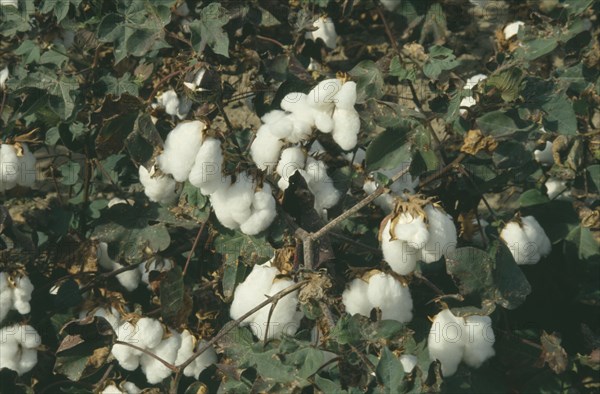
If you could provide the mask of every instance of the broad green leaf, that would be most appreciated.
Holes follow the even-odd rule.
[[[384,84],[383,75],[378,65],[372,61],[368,60],[364,60],[357,64],[349,73],[357,83],[357,103],[362,103],[371,98],[380,98],[384,92]]]
[[[399,393],[404,391],[405,385],[404,378],[405,376],[401,361],[385,346],[381,352],[380,359],[376,369],[377,376],[384,386],[383,392],[388,393]]]
[[[410,130],[403,128],[388,128],[376,137],[369,145],[366,152],[366,166],[369,171],[380,169],[387,169],[396,167],[404,163],[407,165],[411,162],[411,144],[408,139]]]
[[[35,42],[31,40],[24,40],[18,48],[14,50],[14,54],[18,55],[23,56],[23,60],[25,64],[28,64],[40,61],[40,49],[39,45]]]
[[[197,53],[202,53],[208,44],[214,52],[223,56],[229,57],[228,49],[229,45],[229,39],[227,33],[223,30],[223,26],[227,24],[229,20],[229,16],[227,10],[218,3],[211,3],[200,11],[200,18],[190,23],[189,25],[191,33],[191,42],[194,49]]]
[[[550,201],[548,197],[538,189],[531,189],[522,193],[519,199],[519,205],[522,207],[526,207],[534,205],[544,204]]]
[[[576,247],[577,253],[579,259],[586,260],[596,256],[600,255],[600,245],[596,241],[593,236],[589,228],[584,227],[579,225],[570,232],[566,237],[566,241],[572,243]]]
[[[61,182],[65,185],[71,186],[76,184],[79,179],[79,175],[81,167],[79,163],[74,161],[70,161],[58,167],[61,173],[62,177]]]
[[[119,98],[122,94],[127,93],[133,96],[138,96],[139,92],[139,86],[134,81],[131,77],[130,73],[126,72],[121,78],[117,78],[112,75],[105,75],[101,77],[99,81],[103,86],[105,90],[105,94],[111,94]]]
[[[447,272],[453,279],[460,291],[461,295],[477,294],[486,297],[494,286],[492,274],[494,263],[493,259],[485,251],[472,247],[463,247],[457,249],[450,255],[446,259],[446,268]]]
[[[493,272],[494,283],[496,288],[496,302],[501,306],[507,309],[515,309],[523,303],[532,290],[530,284],[518,265],[516,263],[508,247],[503,243],[498,241],[492,248],[492,255],[495,259],[495,266]]]
[[[523,76],[523,72],[520,68],[512,67],[512,68],[505,70],[491,76],[486,80],[486,85],[494,87],[500,91],[502,99],[507,102],[511,102],[517,99],[520,94],[520,87]]]
[[[442,46],[434,45],[429,48],[429,58],[423,68],[424,75],[433,80],[437,80],[441,73],[455,68],[460,65],[460,61],[456,59],[456,57],[451,49]]]
[[[414,67],[406,68],[401,64],[398,56],[395,56],[392,60],[390,65],[389,74],[398,77],[399,81],[406,80],[415,81],[416,77],[416,73]]]
[[[161,280],[160,285],[160,295],[161,315],[165,322],[177,321],[180,311],[184,305],[184,285],[182,271],[179,266],[176,266],[167,272],[166,277]]]
[[[558,42],[557,38],[551,37],[549,38],[536,38],[531,40],[527,40],[523,41],[521,46],[515,50],[515,56],[529,61],[534,60],[538,58],[548,54],[558,47]]]
[[[530,122],[521,120],[515,111],[492,111],[494,112],[489,112],[480,117],[476,121],[478,126],[484,135],[499,136],[506,136],[516,132],[527,131],[534,125]]]
[[[577,118],[571,100],[566,96],[565,92],[556,92],[541,106],[545,113],[544,120],[544,126],[550,131],[555,131],[564,135],[577,135]]]

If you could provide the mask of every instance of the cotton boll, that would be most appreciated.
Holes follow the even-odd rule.
[[[8,277],[4,272],[0,272],[0,322],[4,320],[4,319],[8,313],[12,308],[13,304],[13,290],[10,286],[8,282]]]
[[[459,110],[460,115],[466,114],[467,110],[461,107],[466,107],[469,108],[477,104],[477,101],[471,96],[466,96],[468,97],[463,97],[459,105],[461,108]]]
[[[329,49],[335,49],[336,45],[337,35],[333,21],[328,17],[319,17],[312,25],[317,29],[313,31],[306,32],[305,37],[314,41],[320,38]]]
[[[475,315],[464,318],[467,329],[468,337],[465,346],[465,352],[463,358],[464,362],[471,367],[478,368],[488,359],[494,356],[495,354],[493,347],[495,341],[495,337],[491,325],[491,320],[489,316],[480,316]]]
[[[336,109],[353,110],[356,103],[357,96],[356,83],[352,81],[348,81],[342,85],[340,89],[334,97],[335,105]]]
[[[451,217],[440,209],[430,204],[424,208],[427,215],[428,222],[429,238],[420,251],[421,254],[420,259],[426,263],[431,263],[439,260],[443,255],[447,255],[451,253],[455,250],[457,243],[457,232]]]
[[[393,234],[395,239],[407,242],[411,246],[418,249],[422,247],[429,241],[429,231],[422,217],[420,216],[413,217],[409,212],[401,212],[396,218],[395,226],[393,226]]]
[[[37,363],[38,359],[37,350],[35,349],[22,349],[18,365],[18,371],[19,375],[25,374],[34,368]]]
[[[413,355],[402,355],[399,357],[399,361],[401,362],[403,369],[405,373],[411,373],[414,368],[417,364],[417,357]]]
[[[153,348],[157,346],[161,341],[164,334],[164,330],[161,324],[158,320],[144,317],[139,320],[136,324],[136,329],[135,336],[139,341],[138,346],[145,348]]]
[[[23,150],[23,155],[19,159],[19,175],[17,181],[18,184],[25,187],[32,187],[35,183],[37,177],[36,168],[36,159],[25,143],[22,143],[21,146]]]
[[[334,206],[339,201],[340,193],[335,187],[332,180],[327,173],[327,168],[324,162],[309,157],[307,160],[306,169],[299,171],[305,180],[309,189],[315,198],[314,205],[315,210],[319,213]]]
[[[116,262],[111,259],[108,253],[108,245],[104,242],[100,242],[98,245],[97,256],[97,260],[101,267],[111,271],[123,268],[123,265]],[[137,269],[131,269],[118,274],[116,277],[120,284],[129,291],[135,290],[139,284],[141,276]],[[140,166],[141,169],[144,166]]]
[[[297,112],[301,112],[307,108],[308,95],[304,93],[298,92],[292,92],[285,95],[280,104],[281,108],[286,111],[293,113]],[[263,118],[264,123],[268,123],[266,119]],[[267,115],[272,113],[270,111]]]
[[[222,174],[223,158],[220,141],[212,137],[208,137],[204,141],[196,157],[195,162],[189,174],[189,180],[191,184],[199,188],[202,194],[207,195],[212,194],[223,180]]]
[[[376,205],[381,208],[384,212],[389,213],[393,210],[395,203],[395,199],[393,195],[388,192],[382,194],[376,198],[373,202]],[[373,181],[374,180],[366,179],[363,185],[363,190],[367,195],[371,194],[375,192],[378,186],[377,182]]]
[[[0,369],[6,368],[15,371],[19,372],[19,354],[20,348],[18,343],[15,338],[15,333],[16,329],[15,326],[0,328],[0,335],[2,335],[2,341],[0,341]]]
[[[389,265],[393,271],[401,275],[407,275],[415,270],[417,261],[418,250],[408,244],[408,242],[400,240],[391,240],[390,229],[391,221],[388,221],[381,235],[382,238],[381,243],[382,251],[384,259]]]
[[[537,251],[541,257],[547,256],[551,251],[551,243],[544,230],[533,216],[526,216],[521,218],[523,229],[529,240],[534,244],[537,249]]]
[[[172,374],[172,370],[168,368],[161,362],[145,353],[140,357],[140,364],[143,372],[145,373],[148,383],[155,384],[160,382]],[[175,332],[171,332],[171,336],[163,340],[155,347],[150,348],[149,351],[151,352],[168,363],[172,364],[175,360],[181,343],[181,335]]]
[[[7,368],[16,371],[19,376],[29,372],[37,363],[37,349],[41,344],[41,338],[37,332],[32,326],[16,324],[12,326],[0,328],[0,338],[3,338],[0,342],[0,369]]]
[[[444,377],[452,376],[456,371],[463,357],[467,336],[463,318],[456,318],[448,308],[435,315],[428,337],[428,347],[430,359],[433,361],[437,359],[441,362],[441,367]]]
[[[5,87],[6,82],[9,76],[9,71],[8,67],[4,67],[1,71],[0,69],[0,90],[3,90]],[[17,0],[14,0],[15,7],[16,7],[16,4]],[[3,5],[4,5],[4,3],[0,4]],[[12,2],[13,0],[9,0]]]
[[[477,84],[486,79],[488,77],[484,74],[477,74],[473,76],[469,78],[468,78],[463,88],[464,89],[473,89]]]
[[[544,256],[550,253],[551,249],[551,244],[546,234],[537,221],[531,216],[521,218],[522,225],[515,221],[508,222],[499,235],[507,245],[517,264],[535,264]]]
[[[227,194],[227,198],[231,217],[235,220],[238,225],[248,220],[252,213],[251,208],[254,196],[255,184],[253,180],[245,173],[240,173],[237,179],[229,188]]]
[[[26,314],[30,312],[31,308],[29,302],[31,299],[31,295],[34,289],[33,285],[27,276],[22,276],[15,279],[15,287],[13,291],[14,308],[21,314]]]
[[[404,286],[392,276],[383,273],[379,273],[370,277],[368,286],[367,295],[369,301],[373,307],[378,307],[382,313],[382,319],[387,320],[396,320],[402,323],[409,322],[412,318],[412,312],[413,304],[411,295],[407,287]]]
[[[293,113],[289,116],[293,124],[292,130],[291,134],[287,137],[287,141],[294,143],[298,143],[307,140],[311,136],[312,132],[312,128],[315,122],[314,115],[314,110],[307,109],[302,111]]]
[[[185,376],[198,378],[202,371],[217,361],[217,357],[214,348],[210,347],[193,361],[189,366],[187,366],[183,372]],[[205,345],[207,341],[199,340],[197,346],[195,346],[196,340],[190,333],[188,330],[184,330],[181,335],[181,345],[176,356],[175,365],[180,365],[192,356],[197,349]]]
[[[535,160],[541,164],[546,166],[550,166],[554,164],[553,149],[553,143],[550,141],[546,141],[545,149],[541,150],[534,150],[534,156]]]
[[[140,355],[135,353],[135,349],[132,348],[126,345],[118,344],[114,344],[111,350],[111,353],[118,362],[120,366],[126,370],[130,371],[134,371],[139,367],[140,359]]]
[[[561,179],[551,177],[545,182],[545,186],[547,190],[547,194],[549,199],[555,199],[561,200],[568,201],[572,200],[570,191],[567,186],[566,181],[560,180]]]
[[[292,132],[293,127],[293,123],[291,117],[286,112],[278,110],[273,110],[264,115],[261,119],[264,123],[262,127],[263,127],[276,137],[283,139],[287,138]]]
[[[236,320],[256,306],[264,300],[264,296],[271,287],[274,279],[278,272],[277,268],[261,265],[255,265],[252,271],[245,280],[236,287],[233,300],[230,309],[230,315],[232,319]],[[244,321],[247,325],[252,320],[252,316]]]
[[[220,223],[225,227],[231,229],[236,229],[239,227],[239,223],[233,218],[229,200],[230,178],[228,177],[224,184],[221,185],[214,193],[210,195],[210,201],[216,216]]]
[[[19,167],[19,159],[13,145],[5,144],[1,144],[0,149],[0,190],[8,190],[14,187],[17,183],[20,174]]]
[[[144,192],[151,201],[163,204],[171,204],[176,199],[177,195],[175,191],[176,187],[176,182],[171,178],[165,175],[152,177],[146,168],[142,164],[139,167],[139,176],[140,182],[144,187]],[[152,172],[154,172],[152,168]]]
[[[521,21],[517,21],[509,24],[503,29],[504,39],[508,40],[512,38],[517,35],[520,27],[525,25],[525,23]]]
[[[266,171],[272,170],[277,164],[280,153],[284,143],[277,137],[270,133],[263,124],[259,129],[253,142],[250,149],[250,152],[252,159],[259,169]]]
[[[353,109],[336,109],[333,114],[334,127],[332,134],[334,141],[344,150],[353,150],[357,143],[358,135],[360,128],[360,119],[358,113]]]
[[[148,285],[148,289],[151,289],[149,276],[151,271],[158,271],[163,272],[171,270],[173,267],[173,262],[168,259],[164,259],[160,257],[156,257],[138,266],[138,269],[141,274],[141,281]]]
[[[180,122],[169,134],[165,142],[165,147],[163,153],[156,158],[159,166],[164,173],[172,175],[177,182],[184,182],[188,177],[202,143],[203,136],[203,132],[206,126],[203,122],[198,121]]]
[[[336,78],[330,78],[332,79],[327,79],[320,82],[309,92],[306,99],[306,103],[312,108],[316,108],[322,111],[332,111],[336,104],[336,96],[340,91],[342,86],[340,81]]]
[[[250,327],[257,338],[263,339],[268,325],[268,330],[267,335],[269,339],[277,339],[284,335],[294,335],[299,327],[302,314],[297,312],[298,298],[298,292],[297,290],[278,300],[269,320],[269,316],[272,305],[268,305],[260,309],[254,316],[253,323]],[[280,279],[275,281],[265,296],[272,296],[294,284],[291,280]],[[264,295],[260,301],[260,303],[266,299]]]
[[[138,394],[142,392],[143,391],[132,382],[125,382],[121,385],[124,390],[125,390],[127,394]]]
[[[334,129],[334,119],[328,114],[322,111],[318,110],[314,110],[315,127],[320,131],[324,133],[331,133]]]
[[[281,176],[281,178],[278,183],[279,189],[285,190],[289,185],[289,178],[295,174],[299,170],[305,168],[306,156],[303,150],[299,147],[291,147],[283,150],[275,171]]]
[[[123,394],[123,393],[116,385],[112,384],[110,384],[103,389],[101,393],[104,394]]]
[[[244,234],[251,235],[255,235],[267,229],[276,217],[276,205],[275,200],[272,195],[271,187],[267,184],[264,184],[262,189],[254,193],[251,215],[247,220],[240,225],[240,229]]]
[[[179,101],[177,94],[174,90],[171,89],[163,93],[157,97],[157,101],[158,105],[165,108],[165,112],[170,115],[174,116],[178,115]]]
[[[120,314],[116,310],[112,309],[110,311],[104,308],[99,308],[94,311],[93,316],[102,317],[106,319],[113,329],[116,332],[120,324],[121,324],[120,319]],[[80,318],[84,318],[85,314],[82,317],[80,314]]]
[[[360,278],[357,278],[352,281],[348,287],[342,294],[342,301],[345,307],[347,313],[351,315],[358,314],[369,317],[373,307],[368,298],[367,295],[369,284]]]

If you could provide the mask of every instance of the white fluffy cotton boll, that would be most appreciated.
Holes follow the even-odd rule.
[[[176,92],[172,89],[163,93],[157,97],[157,101],[158,105],[165,108],[165,112],[170,115],[175,116],[178,114],[179,100]]]
[[[473,76],[469,78],[468,78],[463,88],[464,89],[472,89],[479,83],[488,78],[485,74],[477,74]]]
[[[100,242],[98,245],[97,256],[97,260],[101,267],[113,271],[123,268],[123,265],[116,262],[111,259],[108,253],[108,245],[104,242]],[[140,281],[141,275],[138,269],[131,269],[118,274],[116,277],[120,284],[129,291],[135,290],[138,286]]]
[[[551,244],[546,234],[537,221],[531,216],[521,218],[521,225],[516,221],[508,222],[499,235],[507,245],[517,264],[535,264],[544,256],[550,253],[551,249]]]
[[[36,168],[36,158],[25,143],[22,143],[23,154],[19,159],[19,176],[17,180],[18,184],[25,187],[32,187],[35,183],[37,177]]]
[[[553,144],[551,141],[547,141],[543,150],[534,150],[534,156],[535,160],[541,164],[546,166],[550,166],[554,164],[553,149]]]
[[[163,204],[171,204],[176,199],[177,195],[175,190],[176,188],[176,181],[167,175],[155,176],[153,177],[149,171],[141,164],[138,169],[140,182],[144,187],[144,192],[151,201]],[[154,172],[152,168],[151,172]]]
[[[334,120],[329,114],[316,108],[313,112],[315,127],[320,131],[324,133],[331,133],[334,129],[335,124]]]
[[[255,235],[267,229],[276,217],[276,204],[270,185],[264,183],[262,189],[255,192],[252,203],[251,214],[240,226],[240,230],[245,234],[250,235]]]
[[[216,191],[223,179],[222,175],[223,157],[221,146],[221,142],[217,139],[208,136],[203,142],[199,150],[192,168],[189,175],[189,180],[191,184],[200,189],[201,193],[205,195],[211,194]]]
[[[419,252],[414,247],[410,246],[408,242],[400,240],[392,240],[391,238],[390,231],[391,221],[388,221],[381,235],[382,238],[381,243],[382,251],[384,259],[392,269],[395,272],[401,275],[407,275],[412,272],[413,272],[416,267],[417,259]]]
[[[112,307],[110,311],[105,308],[99,308],[94,311],[93,316],[102,317],[106,319],[116,333],[118,328],[121,323],[120,319],[120,315],[117,310]],[[85,313],[79,316],[81,318],[85,317]]]
[[[259,128],[250,149],[250,152],[252,159],[259,169],[266,171],[272,170],[277,164],[281,150],[283,146],[283,142],[269,131],[268,128],[264,125]]]
[[[239,223],[233,218],[229,201],[230,197],[229,191],[230,187],[230,180],[226,179],[225,183],[212,194],[210,196],[210,201],[216,216],[220,224],[229,229],[236,229],[239,227]]]
[[[246,279],[235,288],[233,301],[230,307],[230,317],[235,320],[239,318],[246,313],[255,307],[264,300],[264,295],[268,292],[272,285],[275,277],[279,272],[276,268],[264,265],[255,265],[253,269]],[[251,316],[244,321],[246,325],[253,320],[253,316]]]
[[[566,181],[551,177],[545,182],[545,186],[547,190],[547,194],[549,199],[555,199],[561,200],[568,201],[572,200],[570,191],[567,186]]]
[[[417,364],[417,357],[413,355],[402,355],[399,357],[399,361],[401,362],[403,369],[405,373],[411,373],[414,368]]]
[[[202,143],[203,136],[203,132],[206,126],[203,122],[199,121],[180,122],[167,136],[163,153],[158,156],[157,161],[161,170],[165,173],[173,176],[176,181],[180,182],[184,182],[188,177]]]
[[[116,385],[112,384],[111,384],[107,386],[102,390],[101,394],[123,394],[123,390],[122,392]]]
[[[439,260],[443,255],[447,255],[451,253],[455,250],[457,242],[457,232],[451,217],[440,209],[430,204],[424,208],[427,215],[428,223],[429,237],[420,251],[420,260],[426,263],[431,263]]]
[[[4,319],[8,313],[12,308],[13,304],[13,291],[12,287],[8,284],[8,277],[5,272],[0,272],[0,322],[4,320]]]
[[[125,390],[127,394],[138,394],[142,392],[143,391],[132,382],[125,382],[121,385],[124,390]]]
[[[201,372],[209,366],[217,362],[217,356],[214,350],[211,346],[198,357],[188,366],[187,366],[183,372],[185,376],[198,378]],[[196,341],[195,339],[188,330],[184,330],[181,335],[181,345],[176,356],[175,365],[180,365],[192,356],[195,350],[206,344],[206,341]]]
[[[467,330],[463,319],[454,316],[448,308],[435,315],[428,337],[428,348],[430,359],[433,361],[437,359],[441,362],[441,366],[442,372],[445,377],[452,376],[456,371],[463,357],[467,338]]]
[[[285,111],[277,110],[272,110],[264,115],[261,119],[263,123],[263,127],[276,137],[283,139],[287,138],[292,132],[293,126],[292,120],[289,116]]]
[[[306,32],[305,37],[314,41],[320,38],[329,49],[335,49],[336,45],[337,35],[333,21],[328,17],[319,17],[312,25],[317,29],[313,31]]]
[[[298,299],[298,289],[282,298],[278,301],[269,319],[272,304],[262,308],[254,315],[253,322],[250,327],[257,338],[263,339],[268,326],[267,338],[272,339],[277,339],[284,335],[294,335],[299,327],[302,314],[297,311]],[[295,284],[292,280],[284,279],[280,279],[274,281],[268,292],[260,300],[260,302],[264,301],[267,296],[272,296]]]
[[[332,79],[327,79],[320,82],[309,92],[306,98],[306,102],[310,107],[320,109],[318,110],[329,112],[333,110],[336,104],[336,98],[342,87],[341,82],[336,78],[330,78]]]
[[[353,108],[349,109],[336,109],[333,114],[334,127],[333,128],[332,136],[335,142],[344,150],[350,150],[355,148],[358,141],[358,134],[360,130],[360,118],[357,111]]]
[[[0,330],[0,336],[2,339],[0,342],[0,369],[5,368],[11,369],[17,372],[19,376],[29,372],[37,363],[37,349],[41,344],[41,338],[37,332],[32,326],[16,324],[12,326],[4,327]]]
[[[478,368],[488,359],[494,356],[495,352],[493,346],[495,342],[495,337],[491,325],[491,320],[489,316],[482,316],[475,315],[464,318],[468,336],[465,346],[465,351],[463,356],[463,360],[469,367]]]
[[[408,242],[410,246],[419,249],[429,241],[429,231],[425,223],[424,219],[420,216],[413,217],[410,213],[404,212],[397,215],[395,226],[393,226],[393,234],[395,239]]]
[[[309,139],[312,133],[312,128],[315,124],[315,120],[314,116],[315,110],[308,108],[299,112],[291,113],[289,116],[293,124],[292,130],[291,134],[287,137],[287,141],[293,143],[298,143],[305,140]]]
[[[384,212],[389,213],[393,210],[395,202],[395,198],[389,193],[383,193],[374,200],[374,204],[381,208]],[[378,187],[376,182],[374,180],[366,179],[363,185],[363,191],[368,195],[374,193]]]
[[[360,278],[355,278],[349,285],[342,294],[342,301],[345,307],[347,313],[351,315],[358,314],[365,316],[370,316],[370,313],[373,307],[368,298],[367,293],[369,286],[367,282]]]
[[[356,83],[352,81],[347,81],[342,85],[337,93],[334,97],[335,105],[336,109],[342,109],[349,110],[354,109],[354,106],[356,103],[357,96]]]
[[[14,308],[21,314],[25,314],[30,313],[31,309],[29,301],[31,300],[31,295],[34,289],[33,285],[27,276],[22,276],[15,279],[15,287],[13,290],[13,298]]]
[[[171,375],[173,371],[165,366],[164,364],[148,354],[145,353],[141,355],[140,362],[141,367],[146,376],[146,380],[151,384],[156,384]],[[152,353],[168,363],[172,364],[176,361],[177,354],[181,344],[181,335],[175,332],[171,332],[169,337],[163,340],[156,346],[148,349]]]
[[[9,71],[8,67],[4,67],[1,71],[0,69],[0,89],[4,89],[5,87],[6,82],[9,76]],[[14,1],[16,5],[17,0],[14,0]],[[2,5],[4,5],[3,2]]]
[[[477,101],[471,96],[466,96],[468,97],[463,97],[459,105],[461,108],[459,110],[460,115],[466,114],[467,110],[461,107],[466,107],[469,108],[477,104]]]
[[[251,177],[244,173],[239,173],[236,180],[227,191],[227,199],[231,216],[234,221],[235,219],[237,226],[249,219],[252,213],[251,209],[255,191],[255,184]]]
[[[315,197],[315,210],[318,212],[333,207],[339,200],[341,194],[335,187],[333,181],[327,174],[327,167],[323,161],[313,159],[309,157],[307,160],[306,170],[301,173],[307,182],[308,187]]]
[[[20,174],[19,167],[19,159],[13,145],[7,144],[1,144],[0,149],[0,191],[8,190],[16,186]]]
[[[368,286],[367,295],[369,301],[373,307],[378,307],[382,313],[382,319],[387,320],[396,320],[402,323],[409,322],[412,318],[412,314],[413,304],[411,295],[409,289],[403,285],[393,277],[384,273],[379,273],[370,277]]]
[[[521,21],[516,21],[509,24],[503,29],[504,39],[508,40],[512,38],[517,35],[520,28],[520,27],[525,25],[525,23]]]
[[[295,174],[299,170],[305,168],[306,159],[306,155],[300,147],[292,147],[284,149],[281,153],[281,156],[277,165],[276,170],[277,174],[281,177],[277,184],[281,190],[285,190],[289,185],[289,178]]]
[[[161,323],[155,319],[145,317],[138,320],[135,326],[135,336],[139,341],[137,345],[144,348],[153,348],[157,346],[161,341],[164,334],[164,330]]]
[[[468,90],[472,89],[480,82],[488,78],[483,74],[477,74],[467,79],[467,80],[463,88],[464,90]],[[471,92],[469,96],[463,97],[459,105],[461,107],[471,107],[477,104],[476,100],[472,96]],[[466,110],[461,108],[459,111],[461,115],[467,112]]]
[[[154,271],[158,271],[163,272],[171,270],[174,266],[171,260],[159,257],[155,257],[149,261],[148,261],[139,265],[138,269],[141,274],[141,281],[147,285],[148,289],[151,289],[150,284],[150,272]]]

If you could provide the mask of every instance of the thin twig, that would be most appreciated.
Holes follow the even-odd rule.
[[[80,288],[79,291],[82,294],[93,287],[97,282],[105,281],[124,272],[135,269],[145,261],[140,261],[140,262],[128,265],[112,271],[96,276],[90,283]]]
[[[460,153],[454,160],[439,171],[434,173],[424,180],[418,185],[417,190],[422,189],[426,185],[442,177],[447,173],[456,167],[466,158],[466,153]]]
[[[176,375],[173,379],[170,390],[170,394],[176,394],[181,376],[182,372],[198,357],[215,344],[229,332],[242,323],[246,319],[267,305],[278,300],[304,286],[308,283],[308,280],[304,280],[293,285],[271,296],[243,315],[239,318],[226,324],[213,338],[197,349],[195,353],[183,363],[176,367],[177,371]]]
[[[160,362],[166,367],[174,372],[177,372],[177,367],[169,363],[155,354],[148,350],[137,346],[130,343],[118,340],[117,340],[113,343],[128,346],[133,348],[144,353],[145,354],[155,359]]]
[[[209,220],[205,220],[202,224],[198,231],[193,243],[192,247],[189,253],[183,270],[182,274],[184,277],[186,273],[190,262],[196,248],[199,241],[200,237],[204,230],[208,221]]]

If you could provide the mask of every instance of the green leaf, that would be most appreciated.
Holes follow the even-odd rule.
[[[522,207],[526,207],[534,205],[544,204],[550,201],[546,194],[542,193],[539,189],[531,189],[522,193],[519,199],[519,205]]]
[[[566,237],[566,241],[572,243],[576,247],[577,253],[578,258],[582,260],[587,260],[592,258],[592,257],[600,255],[600,245],[596,241],[593,236],[589,228],[584,227],[581,225],[579,225],[570,232]]]
[[[384,393],[397,393],[404,392],[405,386],[404,378],[405,376],[402,365],[398,358],[385,346],[381,352],[380,359],[376,369],[377,376],[384,386]]]
[[[161,317],[167,322],[176,321],[181,309],[184,305],[184,285],[182,271],[179,266],[175,266],[174,268],[168,271],[166,277],[160,281],[160,293]]]
[[[486,81],[486,85],[494,87],[500,91],[502,99],[507,102],[511,102],[517,99],[520,94],[520,86],[523,79],[523,72],[520,68],[512,67],[493,75]]]
[[[544,126],[550,131],[555,131],[564,135],[577,135],[577,118],[571,101],[563,90],[559,92],[555,92],[541,107],[545,111]]]
[[[551,53],[558,46],[558,42],[557,38],[552,37],[550,38],[535,38],[531,40],[523,40],[520,47],[515,50],[515,56],[522,59],[530,61]]]
[[[512,134],[516,132],[527,131],[534,125],[530,122],[521,120],[515,111],[492,111],[494,112],[489,112],[480,117],[476,121],[478,126],[484,135],[499,136],[504,136]]]
[[[103,94],[111,94],[119,98],[122,94],[127,93],[133,96],[139,96],[139,87],[137,83],[131,78],[131,74],[127,71],[121,78],[117,78],[112,75],[105,75],[100,78],[99,82],[103,85],[104,89]]]
[[[531,292],[531,286],[520,268],[516,263],[509,249],[504,243],[497,241],[492,249],[492,254],[495,258],[495,267],[493,273],[494,282],[496,287],[496,302],[501,306],[507,309],[515,309],[522,304]]]
[[[40,58],[40,49],[37,43],[31,40],[24,40],[18,48],[14,50],[14,54],[18,55],[23,56],[23,63],[28,64],[35,62],[39,62]]]
[[[595,190],[592,189],[594,188],[589,188],[597,193],[600,192],[600,164],[595,164],[588,166],[585,171],[590,185],[590,186],[594,186]]]
[[[69,9],[70,0],[45,0],[40,11],[45,14],[51,11],[53,11],[58,23],[59,23],[67,16]]]
[[[353,344],[359,342],[361,338],[361,333],[360,333],[362,321],[361,320],[361,316],[357,314],[352,316],[346,314],[341,316],[336,325],[330,333],[330,337],[342,345],[347,344]]]
[[[492,272],[494,261],[485,251],[472,247],[463,247],[455,250],[446,260],[446,268],[447,272],[453,279],[463,296],[472,294],[487,295],[490,290],[494,286]]]
[[[363,60],[354,67],[349,73],[354,79],[357,85],[357,103],[362,103],[371,98],[380,98],[384,92],[384,84],[383,75],[378,65],[370,60]]]
[[[76,184],[79,181],[80,165],[78,162],[73,161],[69,161],[59,167],[59,172],[60,170],[62,176],[61,183],[65,185],[71,186]]]
[[[416,73],[414,67],[410,67],[409,69],[402,67],[404,66],[400,63],[399,56],[395,56],[392,60],[390,64],[389,74],[398,77],[399,81],[405,80],[409,80],[414,82],[416,78]]]
[[[456,58],[452,50],[442,46],[434,45],[429,48],[429,58],[423,68],[424,75],[433,80],[437,80],[441,73],[455,68],[461,63]]]
[[[200,15],[199,19],[192,22],[189,25],[191,33],[191,40],[192,46],[197,53],[202,53],[208,44],[216,54],[229,57],[228,49],[229,45],[229,39],[227,34],[223,31],[223,26],[227,24],[229,20],[229,16],[227,10],[218,3],[211,3],[200,11]]]
[[[369,145],[366,152],[366,166],[369,171],[380,169],[387,169],[396,167],[404,163],[408,166],[411,160],[411,144],[408,140],[410,130],[406,128],[388,128],[376,137]]]

